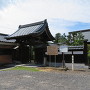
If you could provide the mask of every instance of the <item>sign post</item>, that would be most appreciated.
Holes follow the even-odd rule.
[[[56,66],[56,54],[55,56],[55,68]]]
[[[51,66],[51,55],[55,55],[55,68],[56,66],[56,55],[58,55],[58,46],[54,45],[50,46],[47,46],[47,55],[49,55],[49,66]]]
[[[72,71],[74,71],[74,59],[73,50],[72,53]]]
[[[46,61],[47,63],[46,58],[47,57],[44,57],[44,60],[43,65],[46,66]]]
[[[49,55],[49,66],[51,66],[51,55]]]
[[[62,67],[65,68],[66,66],[65,65],[64,52],[68,52],[68,46],[66,45],[61,45],[59,49],[60,49],[60,52],[62,52],[63,58],[62,63]]]
[[[62,67],[65,68],[66,67],[65,64],[64,53],[65,52],[62,52],[63,58],[62,63]]]
[[[74,71],[74,55],[72,55],[72,71]]]

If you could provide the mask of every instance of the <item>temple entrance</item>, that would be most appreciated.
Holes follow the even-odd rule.
[[[54,38],[51,34],[49,30],[47,20],[43,20],[45,21],[42,21],[34,23],[24,25],[20,25],[17,31],[9,36],[9,37],[6,38],[9,39],[15,39],[17,44],[18,42],[19,44],[19,48],[15,51],[19,53],[15,53],[16,57],[17,56],[16,60],[20,61],[22,63],[33,63],[42,64],[43,62],[44,57],[45,53],[45,49],[47,46],[47,41],[51,41],[55,39]]]
[[[28,45],[22,45],[24,44],[20,45],[18,49],[17,48],[14,54],[14,60],[19,61],[22,63],[26,63],[37,64],[43,64],[43,60],[45,55],[45,47],[37,47],[37,44],[36,46]]]
[[[16,54],[14,54],[18,56],[17,57],[15,60],[17,60],[23,63],[33,63],[34,65],[35,61],[35,51],[34,46],[28,45],[22,45],[22,43],[16,51]]]
[[[43,60],[45,55],[44,47],[41,47],[29,46],[29,62],[33,64],[43,64]]]
[[[43,62],[45,54],[44,48],[40,47],[42,48],[35,48],[35,62],[38,64],[43,64]]]

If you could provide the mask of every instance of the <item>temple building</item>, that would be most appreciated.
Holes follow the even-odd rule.
[[[48,26],[47,20],[43,20],[45,21],[42,21],[34,23],[24,25],[20,25],[17,31],[10,35],[5,38],[8,40],[16,40],[16,43],[20,44],[19,45],[17,49],[16,50],[14,55],[16,55],[14,59],[17,60],[21,61],[23,63],[33,62],[38,63],[43,63],[43,61],[45,54],[47,46],[47,41],[51,41],[55,39],[54,38],[51,34]]]
[[[24,25],[19,25],[18,30],[12,34],[10,35],[4,34],[0,34],[0,64],[12,63],[16,61],[22,63],[28,63],[43,64],[44,60],[44,57],[46,57],[48,64],[49,62],[49,55],[46,55],[48,43],[48,41],[53,41],[55,39],[50,32],[48,25],[47,20],[43,20],[43,21],[33,23]],[[87,60],[87,41],[84,41],[84,46],[74,47],[70,47],[69,45],[68,49],[69,48],[67,53],[65,53],[65,59],[67,63],[71,63],[71,57],[72,53],[74,54],[75,58],[75,63],[86,63],[86,65],[88,61]],[[62,55],[62,53],[58,51],[58,55],[56,56],[56,60],[57,63],[61,63],[63,58]],[[56,61],[54,59],[55,59],[54,55],[51,56],[52,62]]]

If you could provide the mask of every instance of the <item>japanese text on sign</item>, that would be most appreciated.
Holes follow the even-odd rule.
[[[52,45],[54,46],[47,46],[47,55],[58,55],[58,46]]]

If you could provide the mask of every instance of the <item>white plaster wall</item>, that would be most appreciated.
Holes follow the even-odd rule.
[[[88,39],[88,42],[90,42],[90,31],[86,32],[82,32],[83,36],[84,34],[84,39]]]

